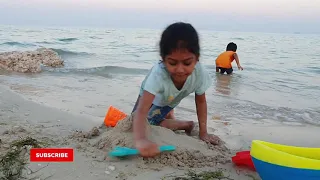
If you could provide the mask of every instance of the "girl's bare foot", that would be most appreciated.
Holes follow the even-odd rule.
[[[171,119],[167,119],[163,120],[160,124],[160,126],[165,127],[174,131],[177,130],[185,130],[185,133],[188,135],[190,135],[194,127],[194,122],[192,121],[183,121]]]
[[[194,128],[194,126],[195,126],[193,121],[187,121],[186,123],[187,125],[186,126],[185,133],[189,136],[191,136],[191,133]]]

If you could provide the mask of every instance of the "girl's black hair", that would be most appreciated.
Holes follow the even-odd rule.
[[[194,54],[198,57],[200,56],[200,50],[199,39],[198,34],[194,27],[191,24],[182,22],[177,22],[170,25],[163,31],[159,45],[160,45],[160,55],[164,61],[165,56],[166,56],[170,54],[175,50],[180,49],[186,49],[190,52]]]

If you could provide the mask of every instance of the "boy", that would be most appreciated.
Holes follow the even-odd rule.
[[[232,74],[233,70],[231,63],[234,61],[232,60],[236,60],[237,65],[239,70],[243,70],[243,69],[240,64],[240,62],[238,56],[236,52],[237,48],[237,46],[235,43],[231,42],[227,45],[226,50],[226,51],[222,53],[217,57],[216,62],[216,72],[221,72],[219,73],[224,74],[225,72],[228,74]]]

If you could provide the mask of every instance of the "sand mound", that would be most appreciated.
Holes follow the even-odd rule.
[[[23,73],[29,72],[33,73],[40,72],[41,70],[41,64],[46,66],[55,67],[59,67],[63,66],[63,61],[56,52],[50,49],[44,48],[40,48],[34,51],[27,51],[23,52],[15,51],[10,52],[0,53],[0,68],[3,69],[10,71],[22,72]]]
[[[174,145],[177,147],[176,151],[162,153],[158,156],[154,158],[147,158],[135,157],[140,161],[141,161],[145,164],[152,164],[162,166],[171,166],[177,168],[182,167],[180,168],[187,167],[187,168],[194,167],[210,167],[214,166],[218,163],[225,163],[230,162],[231,155],[229,151],[223,144],[218,146],[208,145],[202,141],[194,137],[183,135],[177,134],[170,130],[162,127],[148,125],[147,131],[149,139],[161,145]],[[134,148],[132,130],[132,116],[129,117],[119,122],[116,127],[108,129],[101,133],[95,133],[96,137],[92,145],[94,147],[104,151],[104,152],[108,152],[116,146],[124,146]],[[79,137],[85,138],[86,137],[92,137],[92,132],[88,132],[90,133],[80,135],[79,132],[72,137],[79,139]]]

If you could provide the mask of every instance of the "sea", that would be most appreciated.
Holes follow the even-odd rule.
[[[109,107],[113,106],[126,113],[130,113],[138,96],[140,84],[152,66],[160,60],[158,45],[162,29],[97,28],[55,27],[32,27],[0,26],[0,52],[34,50],[41,47],[50,48],[58,53],[64,61],[65,66],[61,68],[42,67],[42,73],[20,73],[0,71],[0,84],[7,86],[27,99],[41,104],[86,117],[98,122],[103,121]],[[297,34],[246,32],[230,32],[199,30],[201,49],[200,62],[204,64],[212,77],[212,85],[206,93],[208,106],[208,121],[212,120],[231,121],[235,120],[255,122],[272,121],[283,123],[320,125],[320,34]],[[235,42],[238,46],[237,52],[244,70],[239,72],[234,61],[234,72],[233,76],[220,75],[215,72],[215,58],[224,51],[228,42]],[[180,103],[175,111],[177,118],[184,120],[197,120],[193,93]]]

